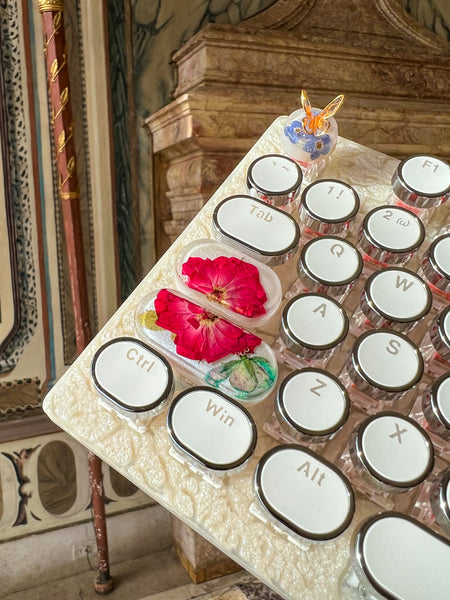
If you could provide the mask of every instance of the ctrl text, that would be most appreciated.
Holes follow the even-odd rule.
[[[136,366],[142,369],[149,373],[154,365],[154,361],[150,361],[145,358],[143,354],[139,352],[136,348],[130,348],[126,354],[127,359],[135,363]]]

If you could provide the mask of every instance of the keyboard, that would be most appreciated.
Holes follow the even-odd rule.
[[[274,122],[185,231],[43,401],[49,417],[288,600],[391,598],[403,600],[450,599],[450,284],[449,167],[443,161],[422,155],[400,162],[340,137],[331,157],[312,165],[291,158],[282,139],[286,116]]]

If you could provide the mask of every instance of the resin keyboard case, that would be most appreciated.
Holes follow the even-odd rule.
[[[310,232],[299,220],[298,206],[291,214],[300,227],[300,240],[296,239],[296,226],[286,221],[288,241],[280,245],[279,260],[262,260],[265,280],[270,280],[270,300],[275,299],[279,307],[270,306],[269,318],[241,316],[235,322],[246,330],[254,354],[239,353],[209,371],[199,360],[179,358],[173,336],[167,331],[154,342],[151,314],[158,290],[170,290],[200,304],[202,295],[191,296],[183,281],[178,257],[195,255],[198,246],[217,257],[224,242],[225,256],[246,257],[241,248],[213,230],[214,211],[225,198],[248,194],[247,169],[259,156],[283,153],[278,139],[286,117],[280,117],[271,125],[182,234],[46,396],[43,409],[55,423],[287,600],[334,600],[363,597],[356,591],[343,595],[342,584],[352,560],[355,533],[368,518],[392,510],[418,518],[448,540],[449,536],[430,516],[427,501],[434,479],[444,473],[450,463],[449,442],[428,431],[434,450],[434,462],[422,457],[426,481],[401,494],[392,494],[389,486],[374,486],[364,475],[364,463],[356,467],[350,453],[357,453],[365,430],[355,439],[359,427],[375,429],[371,420],[380,412],[393,411],[420,424],[423,419],[420,397],[438,376],[430,367],[434,356],[426,356],[424,376],[407,392],[392,391],[392,401],[387,403],[363,387],[361,395],[353,390],[347,361],[357,336],[366,330],[358,312],[361,293],[365,282],[380,266],[366,261],[361,277],[348,289],[341,285],[336,300],[343,304],[349,331],[333,355],[292,364],[279,331],[285,305],[304,290],[298,283],[298,263],[303,247],[317,235],[312,224]],[[320,486],[323,477],[345,473],[345,485],[335,481],[345,504],[342,518],[329,506],[336,535],[327,540],[318,535],[309,539],[264,508],[265,491],[257,486],[285,451],[286,443],[300,444],[302,460],[315,453],[304,472]],[[391,179],[399,161],[340,137],[338,143],[319,179],[339,180],[355,189],[360,205],[358,214],[351,213],[352,227],[344,233],[347,241],[357,246],[359,228],[367,213],[386,203],[391,193]],[[287,421],[282,427],[279,422],[288,409],[288,380],[284,383],[282,403],[277,396],[282,383],[295,369],[309,366],[320,380],[323,368],[330,374],[341,407],[331,423],[323,426],[319,443],[311,441],[307,412],[305,430],[299,437]],[[245,391],[220,409],[207,398],[205,406],[217,420],[214,431],[238,421],[247,435],[245,447],[233,454],[229,448],[220,449],[221,440],[208,449],[200,432],[193,436],[184,419],[176,418],[194,386],[216,385],[221,373],[233,383],[256,371],[258,386],[254,390],[245,379]],[[439,207],[425,227],[424,239],[418,251],[403,266],[417,273],[422,257],[436,235],[448,224],[450,202]],[[135,397],[123,389],[146,392],[145,373],[156,360],[165,379],[155,397],[140,400],[138,411],[131,419],[128,411]],[[419,347],[427,341],[427,332],[438,312],[434,307],[416,328],[390,339],[393,351],[404,335]],[[254,218],[266,223],[264,207],[255,203]],[[401,443],[402,423],[391,429]],[[233,315],[221,308],[219,315],[233,323]],[[301,191],[317,179],[304,176]],[[258,266],[258,251],[250,250],[251,261]],[[192,419],[192,428],[205,426],[202,419]],[[191,437],[199,448],[185,452]],[[193,393],[194,402],[202,402],[202,390]],[[312,469],[315,460],[323,469],[322,475]],[[216,398],[232,389],[218,387]],[[253,338],[254,334],[261,340],[261,354]],[[115,352],[122,347],[126,349],[126,359]],[[169,405],[178,395],[176,411]],[[127,401],[117,402],[117,394],[125,396]],[[390,424],[390,415],[386,414],[382,423]],[[111,384],[112,370],[119,374]],[[369,592],[364,597],[382,598]],[[147,345],[145,351],[140,350],[142,341]],[[372,468],[387,469],[386,464]],[[119,344],[107,345],[118,338]],[[169,410],[170,428],[166,425]]]

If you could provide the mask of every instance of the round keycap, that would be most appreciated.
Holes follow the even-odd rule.
[[[285,378],[279,388],[275,404],[275,408],[278,419],[284,429],[295,439],[311,438],[311,441],[321,441],[325,438],[329,438],[341,428],[348,416],[350,407],[349,398],[347,392],[338,379],[320,368],[305,368],[292,373]]]
[[[126,410],[134,412],[143,412],[153,410],[166,401],[171,394],[173,383],[173,373],[168,361],[160,354],[139,340],[127,337],[120,337],[106,343],[98,349],[93,358],[91,368],[92,381],[99,392],[114,405]]]
[[[432,508],[436,521],[445,532],[450,536],[450,468],[448,468],[433,487],[430,500]]]
[[[426,392],[422,397],[422,407],[424,415],[432,430],[444,439],[450,442],[450,372],[444,374],[432,383]]]
[[[261,200],[280,208],[287,206],[293,202],[299,190],[303,177],[301,169],[296,162],[286,156],[275,154],[268,154],[260,157],[252,162],[247,172],[247,186],[250,192]]]
[[[290,531],[310,540],[327,540],[335,537],[344,531],[352,520],[354,509],[354,498],[352,489],[346,478],[335,466],[304,447],[292,445],[282,445],[266,452],[258,463],[255,473],[254,485],[257,498],[267,512]]]
[[[430,336],[433,346],[443,359],[450,362],[450,305],[437,315],[431,324],[430,329]]]
[[[380,328],[394,326],[398,330],[406,331],[411,328],[423,317],[429,312],[432,304],[432,297],[429,288],[421,278],[412,271],[402,268],[384,268],[372,274],[367,281],[361,297],[361,309],[373,325]]]
[[[375,484],[382,489],[386,487],[401,488],[410,488],[422,482],[430,472],[434,463],[433,447],[425,431],[413,420],[400,414],[389,412],[381,412],[366,419],[359,427],[351,442],[351,456],[357,470],[363,477],[368,473],[373,479]]]
[[[323,236],[309,241],[302,249],[298,265],[298,275],[302,282],[312,291],[316,291],[333,295],[339,295],[344,293],[356,282],[362,271],[363,262],[360,254],[353,244],[335,236]]]
[[[337,234],[345,232],[359,210],[360,202],[358,194],[351,186],[341,181],[333,179],[323,179],[312,183],[303,191],[299,212],[300,220],[312,230],[320,233]]]
[[[395,194],[402,201],[417,208],[432,208],[438,206],[447,200],[450,194],[450,167],[445,161],[431,156],[423,155],[418,155],[404,159],[399,165],[397,170],[394,174],[392,180],[392,187]]]
[[[358,566],[380,597],[392,600],[405,600],[446,599],[450,588],[450,542],[438,535],[411,518],[397,513],[385,513],[371,518],[366,522],[358,533],[355,542],[355,559]],[[370,590],[363,582],[364,591],[367,597],[373,597]]]
[[[222,471],[235,469],[243,465],[252,454],[256,444],[256,427],[250,414],[239,404],[220,392],[212,388],[199,386],[187,390],[178,395],[171,404],[167,417],[167,425],[170,438],[174,445],[196,463],[213,470]]]
[[[292,298],[285,307],[283,311],[280,328],[280,334],[288,349],[298,355],[308,358],[320,358],[328,355],[330,351],[344,340],[348,331],[348,318],[343,308],[339,303],[323,294],[307,293]]]
[[[426,278],[433,286],[444,292],[450,292],[450,234],[446,234],[435,239],[431,244],[423,258],[422,263],[422,268]]]
[[[298,247],[300,236],[300,229],[295,220],[287,213],[250,196],[239,195],[229,197],[220,202],[214,212],[212,221],[214,234],[217,239],[271,266],[282,264],[293,257]]]
[[[421,379],[423,372],[423,359],[416,345],[404,335],[390,330],[372,330],[363,334],[355,341],[347,366],[350,377],[358,389],[374,398],[380,398],[391,400],[398,398],[405,392],[413,387]]]
[[[409,210],[393,206],[380,206],[370,211],[365,217],[360,230],[358,246],[371,258],[380,262],[391,263],[397,263],[405,261],[414,251],[418,249],[424,240],[425,230],[421,221]]]

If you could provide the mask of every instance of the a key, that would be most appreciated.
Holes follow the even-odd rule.
[[[360,198],[352,186],[336,179],[321,179],[310,184],[302,193],[299,211],[300,222],[306,227],[306,232],[313,235],[320,234],[345,236],[351,228],[360,206]]]
[[[427,434],[417,423],[408,417],[393,412],[385,411],[371,416],[364,420],[353,435],[350,442],[350,454],[357,473],[377,489],[387,492],[400,492],[409,489],[422,482],[429,475],[434,463],[434,456],[433,447]]]
[[[423,276],[430,286],[434,296],[435,302],[437,308],[443,308],[450,302],[450,234],[445,234],[434,239],[427,250],[423,257],[419,274]]]
[[[403,205],[416,214],[428,218],[428,212],[444,203],[450,197],[450,167],[445,161],[428,155],[416,155],[402,160],[392,178],[392,185],[393,203]]]
[[[354,315],[355,327],[363,329],[368,327],[379,328],[389,328],[404,332],[408,331],[417,325],[419,321],[427,315],[432,305],[432,298],[430,290],[424,281],[416,274],[408,269],[395,267],[389,267],[374,272],[368,279],[361,294],[359,311]]]
[[[284,379],[280,385],[275,403],[275,413],[282,428],[295,440],[316,443],[331,440],[342,427],[346,421],[350,410],[350,401],[346,390],[337,378],[321,369],[310,367],[293,372]]]
[[[424,416],[432,431],[444,439],[450,442],[450,371],[433,382],[422,396],[422,408]]]
[[[294,366],[307,366],[309,361],[328,359],[344,340],[348,331],[348,318],[342,306],[335,300],[323,294],[307,293],[293,297],[286,305],[283,311],[280,326],[280,333],[281,343],[275,348],[282,360]]]
[[[160,413],[171,397],[173,389],[173,373],[170,365],[164,356],[141,341],[130,337],[120,337],[107,342],[96,351],[91,364],[91,376],[94,385],[102,397],[122,415],[136,422]]]
[[[335,236],[324,236],[311,240],[303,246],[297,267],[299,282],[292,287],[300,292],[306,290],[313,292],[326,293],[341,302],[357,281],[362,271],[363,263],[360,253],[352,243]]]
[[[425,363],[427,372],[428,372],[438,377],[442,374],[450,369],[450,305],[445,309],[436,315],[432,322],[426,335],[421,345],[421,349]]]
[[[437,523],[449,536],[450,534],[450,467],[436,482],[432,490],[430,500],[432,510]]]
[[[450,581],[450,542],[421,525],[418,521],[398,513],[383,513],[368,520],[360,529],[355,539],[353,553],[353,564],[344,580],[343,589],[345,599],[361,598],[399,600],[445,600],[449,599]]]
[[[386,401],[398,400],[409,390],[419,382],[423,373],[423,359],[416,345],[403,334],[389,330],[376,329],[363,333],[355,342],[346,364],[348,374],[353,384],[349,389],[350,396],[356,400],[357,396],[353,393],[359,391],[373,399],[380,399]]]
[[[384,205],[376,208],[367,213],[360,228],[358,246],[363,254],[370,260],[380,265],[385,264],[389,265],[405,263],[421,245],[425,236],[425,229],[421,220],[408,210],[399,207]]]
[[[182,291],[209,308],[212,312],[225,317],[244,327],[257,327],[270,320],[279,306],[282,296],[282,288],[279,278],[273,269],[214,240],[204,239],[187,245],[177,254],[175,267],[178,285]]]
[[[256,445],[257,436],[256,427],[252,417],[242,406],[217,390],[204,386],[198,386],[181,393],[172,401],[167,416],[167,429],[171,440],[176,449],[185,457],[195,465],[222,475],[233,473],[244,466],[252,454]]]
[[[287,213],[252,197],[240,195],[227,198],[218,204],[213,214],[212,222],[214,235],[217,239],[270,266],[280,265],[291,259],[296,253],[300,238],[300,229],[296,221]]]
[[[335,466],[308,449],[301,446],[291,445],[282,445],[267,451],[260,460],[255,470],[254,483],[255,494],[260,504],[270,518],[285,527],[288,531],[307,539],[316,541],[332,539],[344,531],[352,520],[354,509],[354,496],[349,482]]]
[[[291,211],[293,206],[295,206],[297,197],[299,192],[303,177],[301,169],[295,161],[286,156],[278,154],[268,154],[259,157],[251,163],[247,171],[246,183],[250,194],[268,204],[284,210]]]

